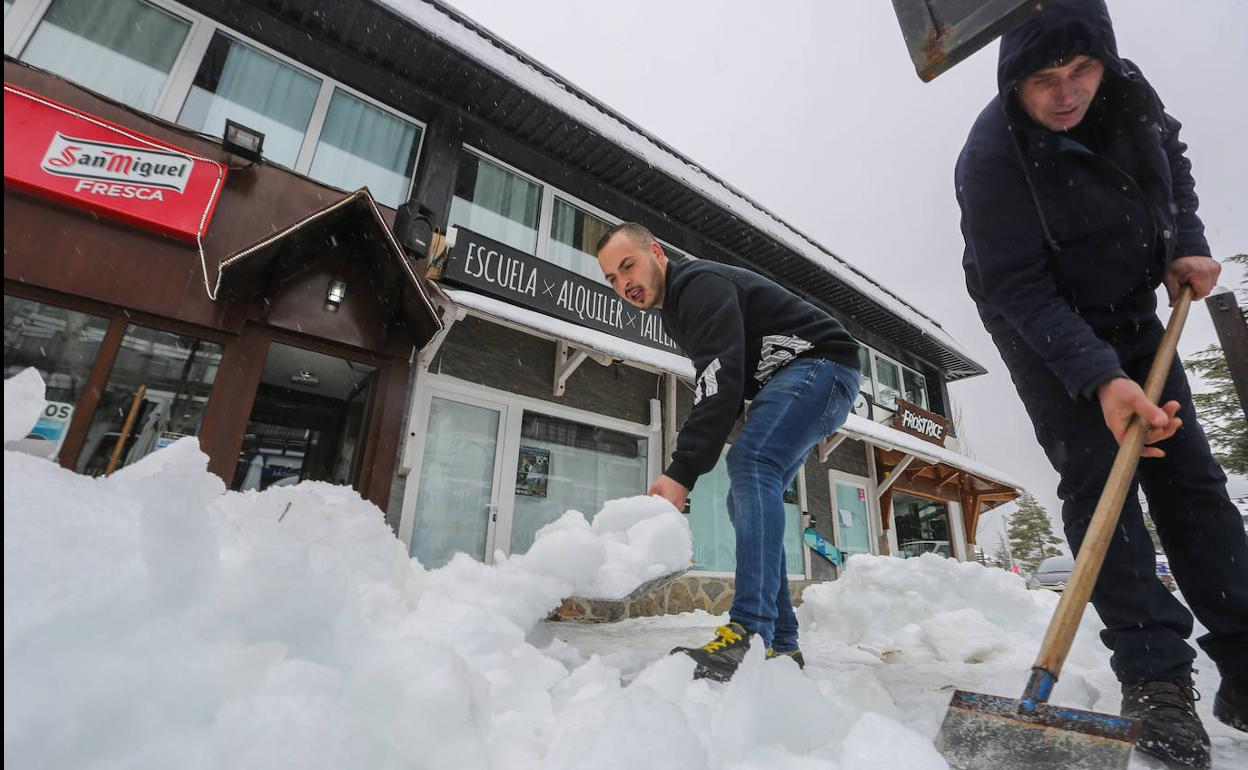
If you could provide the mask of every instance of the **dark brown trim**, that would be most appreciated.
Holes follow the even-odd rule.
[[[392,481],[401,439],[401,427],[407,404],[407,389],[410,373],[410,365],[405,358],[397,357],[381,370],[379,380],[379,398],[374,399],[375,408],[369,427],[368,456],[364,467],[368,480],[361,479],[360,493],[384,511],[388,506]]]
[[[219,375],[206,406],[199,437],[200,447],[209,457],[209,471],[221,477],[228,485],[232,483],[243,438],[255,399],[270,341],[269,330],[249,323],[243,329],[236,341],[225,346],[219,370]],[[229,372],[224,376],[220,376],[220,372]]]
[[[236,335],[220,330],[127,308],[8,279],[4,280],[4,294],[111,319],[120,317],[128,323],[173,333],[196,337],[212,342],[224,345],[235,339]]]
[[[105,334],[67,430],[66,439],[60,451],[59,462],[62,467],[73,471],[77,466],[77,461],[101,397],[104,391],[114,363],[121,346],[128,320],[119,316],[112,316]]]

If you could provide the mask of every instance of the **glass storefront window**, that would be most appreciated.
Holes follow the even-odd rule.
[[[222,136],[227,118],[265,134],[263,152],[266,159],[294,168],[321,84],[320,80],[253,47],[218,32],[214,36],[195,76],[192,88],[178,119],[179,123],[215,136]]]
[[[308,175],[327,183],[350,190],[366,186],[379,202],[395,208],[407,199],[409,182],[415,165],[421,132],[419,127],[339,89],[335,88]]]
[[[927,553],[935,553],[940,556],[953,557],[951,542],[948,507],[945,503],[897,492],[893,496],[893,509],[899,553],[902,558],[911,558]]]
[[[904,399],[925,409],[928,409],[928,402],[925,376],[909,369],[904,369],[903,374],[904,378],[905,394]]]
[[[725,454],[721,456],[715,467],[698,479],[697,484],[690,496],[690,510],[688,518],[693,536],[693,558],[695,570],[723,572],[734,572],[736,564],[735,551],[735,531],[728,516],[727,502],[730,486]],[[803,575],[805,567],[800,528],[801,514],[795,480],[784,495],[785,519],[784,548],[788,575]]]
[[[540,186],[466,150],[462,150],[456,178],[456,187],[450,214],[450,224],[460,226],[513,247],[531,255],[536,254],[542,193]]]
[[[154,107],[191,26],[189,22],[141,0],[54,0],[20,58],[25,62],[48,70],[141,110],[149,111]]]
[[[595,246],[612,224],[556,197],[554,204],[547,260],[553,263],[600,283],[606,283],[597,260]]]
[[[130,464],[184,436],[198,435],[205,407],[218,371],[222,352],[221,345],[196,338],[129,324],[88,431],[77,465],[78,473],[95,476],[105,473],[117,445],[121,446],[117,468]],[[128,433],[122,435],[132,408],[136,411]],[[141,386],[143,391],[136,408],[135,397]]]
[[[521,442],[515,477],[515,495],[511,537],[511,554],[524,553],[532,544],[537,530],[560,517],[569,509],[581,511],[590,521],[607,500],[645,494],[648,478],[648,440],[631,434],[526,411],[521,420]]]
[[[876,396],[878,403],[891,409],[896,408],[896,399],[902,395],[900,371],[897,365],[876,356],[875,361],[878,380],[877,386],[878,390]]]
[[[45,382],[47,404],[41,417],[28,436],[13,448],[55,460],[68,430],[68,425],[91,370],[109,323],[105,318],[6,295],[4,299],[4,375],[6,379],[29,367],[37,368]]]

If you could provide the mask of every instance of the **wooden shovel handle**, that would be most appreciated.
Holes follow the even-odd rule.
[[[1102,566],[1143,449],[1148,427],[1143,418],[1137,414],[1132,419],[1121,444],[1090,522],[1068,582],[1047,631],[1034,666],[1050,673],[1056,678],[1062,667]],[[1144,392],[1152,403],[1158,403],[1177,348],[1177,342],[1188,315],[1192,298],[1192,287],[1184,285],[1175,304],[1144,387]]]

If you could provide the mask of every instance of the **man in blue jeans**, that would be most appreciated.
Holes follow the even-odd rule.
[[[693,408],[679,434],[670,464],[649,489],[681,510],[697,478],[714,467],[746,400],[752,400],[746,421],[727,458],[730,486],[728,509],[736,534],[735,594],[728,624],[717,629],[715,639],[700,648],[676,648],[698,661],[695,676],[725,681],[734,674],[755,635],[760,637],[770,656],[789,655],[802,665],[798,644],[798,625],[788,589],[783,543],[785,520],[783,494],[818,441],[842,426],[859,388],[858,345],[841,324],[825,312],[773,282],[747,270],[703,260],[671,261],[645,226],[624,222],[605,233],[595,249],[605,277],[622,299],[639,308],[660,308],[667,331],[693,361],[697,375]]]

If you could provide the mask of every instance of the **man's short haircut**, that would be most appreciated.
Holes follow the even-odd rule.
[[[599,254],[617,233],[623,233],[633,241],[639,247],[646,248],[657,241],[652,233],[643,225],[633,222],[623,222],[609,228],[598,241],[595,250],[595,254]]]

